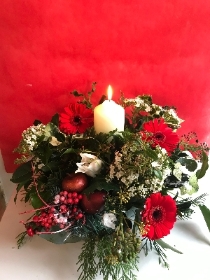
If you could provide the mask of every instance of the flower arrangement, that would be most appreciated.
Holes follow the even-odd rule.
[[[17,196],[21,192],[26,203],[30,203],[32,207],[30,219],[23,223],[26,229],[18,237],[18,247],[22,244],[26,238],[38,235],[56,244],[61,244],[83,240],[82,250],[78,260],[80,275],[79,280],[93,280],[98,273],[102,274],[104,280],[112,279],[131,280],[137,279],[134,272],[138,267],[139,250],[144,250],[146,254],[153,248],[157,252],[160,262],[168,267],[167,259],[164,249],[168,248],[177,251],[161,239],[170,233],[178,218],[182,219],[189,218],[193,212],[193,207],[199,207],[210,230],[210,211],[204,204],[205,194],[195,197],[191,197],[199,188],[198,182],[205,174],[208,167],[208,146],[204,143],[199,143],[195,133],[190,133],[180,137],[177,133],[183,120],[178,117],[175,107],[161,106],[153,103],[150,95],[143,95],[127,100],[122,92],[119,103],[125,113],[125,125],[122,131],[116,129],[106,132],[96,131],[93,106],[90,99],[95,90],[95,83],[92,90],[86,94],[81,94],[76,91],[72,92],[76,100],[64,108],[63,112],[54,115],[49,123],[45,124],[37,120],[22,133],[22,138],[16,151],[22,156],[15,161],[19,166],[14,172],[11,181],[17,184]],[[100,101],[103,105],[104,96]]]

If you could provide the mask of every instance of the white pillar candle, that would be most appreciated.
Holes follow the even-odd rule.
[[[95,107],[94,112],[94,126],[96,133],[101,133],[99,132],[107,133],[113,130],[117,129],[117,131],[124,131],[125,117],[125,111],[123,107],[117,104],[112,100],[111,101],[112,89],[110,85],[108,88],[108,100],[106,100],[101,104]]]

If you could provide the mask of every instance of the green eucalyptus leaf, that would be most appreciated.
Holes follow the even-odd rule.
[[[204,205],[199,205],[199,207],[201,211],[202,214],[207,226],[209,231],[210,231],[210,210]]]
[[[183,254],[183,253],[172,246],[168,244],[161,239],[157,239],[159,240],[154,240],[164,249],[169,249],[177,253],[182,254]]]
[[[84,193],[88,195],[88,194],[92,193],[96,190],[103,190],[107,191],[107,192],[112,190],[117,191],[119,191],[119,186],[115,184],[108,182],[107,183],[104,179],[98,178],[96,179],[94,179],[90,184],[83,192]]]
[[[10,179],[13,183],[17,183],[28,182],[30,179],[31,181],[32,174],[32,170],[31,161],[24,163],[17,168],[13,174],[11,179]]]
[[[206,153],[204,151],[202,154],[202,165],[201,167],[196,173],[197,178],[200,179],[204,176],[206,172],[209,167],[208,161],[208,157]]]

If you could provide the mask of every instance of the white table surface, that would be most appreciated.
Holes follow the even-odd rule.
[[[25,205],[19,202],[15,205],[12,197],[7,208],[0,224],[0,280],[20,280],[24,279],[33,280],[55,280],[59,279],[66,280],[77,280],[79,275],[76,264],[78,256],[80,252],[81,243],[58,245],[53,244],[37,236],[34,237],[22,247],[19,250],[16,245],[16,236],[23,231],[24,226],[18,222],[24,219],[25,215],[18,215],[25,209]],[[210,280],[210,234],[199,210],[193,216],[191,220],[185,221],[178,221],[170,234],[164,240],[183,252],[182,256],[167,249],[167,254],[170,265],[169,271],[158,264],[158,259],[155,253],[151,253],[146,258],[143,253],[140,256],[138,279],[158,279],[182,279],[187,280],[189,279]],[[200,180],[200,193],[206,192],[210,193],[210,172],[207,176]],[[208,196],[205,205],[210,208],[210,199]],[[102,276],[98,276],[96,280],[102,280]]]

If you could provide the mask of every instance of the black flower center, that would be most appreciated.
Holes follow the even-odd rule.
[[[155,209],[152,215],[154,220],[157,221],[158,221],[162,220],[163,214],[163,213],[161,209]]]
[[[166,137],[162,132],[156,132],[153,136],[154,139],[159,142],[164,142],[164,141]]]
[[[81,117],[79,116],[74,116],[72,119],[72,124],[75,126],[77,126],[81,124]]]

